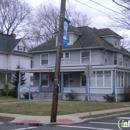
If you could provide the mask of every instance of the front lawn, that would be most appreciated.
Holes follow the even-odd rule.
[[[21,102],[20,106],[17,106],[17,103],[8,103],[6,104],[0,103],[0,113],[12,113],[17,114],[34,115],[45,116],[49,116],[51,111],[51,101],[35,101],[31,102],[31,106],[30,104],[29,106],[27,102]],[[59,101],[58,104],[58,115],[69,114],[79,113],[83,112],[87,112],[88,110],[88,102],[76,101]],[[126,107],[130,107],[130,102],[124,103],[126,102],[111,103],[95,102],[91,102],[92,110],[93,111],[103,110],[119,108]],[[14,99],[10,99],[8,98],[9,102],[14,101]],[[5,97],[4,101],[8,100]],[[15,101],[17,101],[16,98]],[[1,103],[1,98],[0,101]]]

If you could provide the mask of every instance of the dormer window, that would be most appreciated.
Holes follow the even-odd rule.
[[[115,39],[114,47],[119,48],[120,48],[120,40],[119,39]]]
[[[70,37],[71,36],[67,35],[67,40],[68,44],[70,41]]]
[[[17,48],[18,51],[25,51],[25,47],[23,46],[18,45]]]

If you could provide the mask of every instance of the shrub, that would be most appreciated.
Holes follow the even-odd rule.
[[[72,92],[67,93],[66,96],[69,100],[73,100],[77,99],[77,93],[73,90],[70,91]]]
[[[17,91],[16,90],[12,90],[10,97],[11,95],[13,98],[17,98]]]
[[[107,94],[106,96],[103,96],[106,101],[109,102],[114,102],[115,100],[115,95],[114,94],[110,95]]]
[[[23,94],[23,95],[25,99],[29,99],[29,93],[27,92]],[[31,99],[33,99],[32,92],[31,94]]]

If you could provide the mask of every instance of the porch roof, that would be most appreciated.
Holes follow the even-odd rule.
[[[14,73],[16,71],[14,70],[2,69],[0,69],[0,73]]]
[[[54,72],[55,71],[55,67],[53,66],[49,67],[43,68],[37,68],[23,69],[17,69],[21,72],[31,73],[36,72]],[[85,71],[85,67],[87,66],[61,66],[60,71],[63,72],[81,72]],[[129,67],[125,67],[121,66],[112,65],[110,66],[92,66],[94,70],[111,70],[118,69],[130,71],[130,68]]]

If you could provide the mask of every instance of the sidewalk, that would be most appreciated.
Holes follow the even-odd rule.
[[[30,124],[50,124],[50,116],[34,116],[26,115],[14,114],[0,113],[0,116],[10,117],[14,117],[16,119],[12,121],[11,122],[11,123]],[[80,118],[80,117],[85,116],[89,116],[89,112],[84,112],[86,113],[80,113],[65,115],[61,115],[57,116],[57,122],[55,123],[62,123],[60,124],[67,123],[74,123],[82,121]],[[114,109],[104,110],[91,112],[92,115],[95,115],[108,113],[117,112],[121,112],[125,111],[130,110],[130,107],[125,107],[127,108],[122,108]]]

